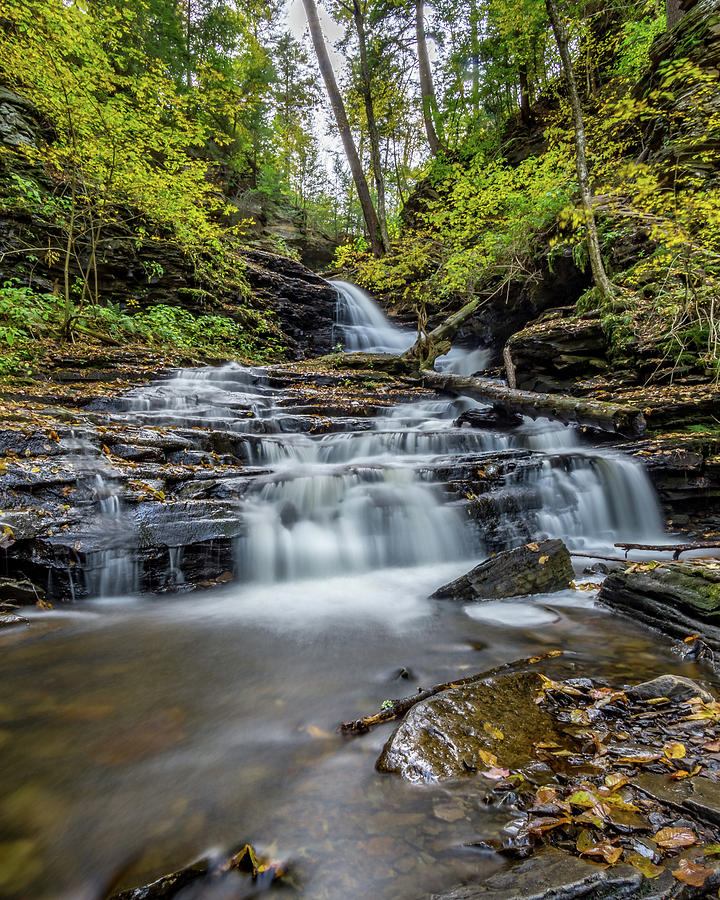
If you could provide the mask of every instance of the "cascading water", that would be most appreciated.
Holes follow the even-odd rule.
[[[91,595],[105,598],[133,594],[139,590],[139,568],[133,552],[134,537],[129,519],[125,514],[115,485],[99,471],[92,478],[95,500],[98,512],[95,528],[100,535],[105,548],[89,552],[84,572],[87,592]]]
[[[334,331],[335,342],[348,352],[360,352],[402,354],[416,342],[417,333],[415,329],[400,328],[392,324],[374,300],[363,290],[347,282],[338,280],[333,282],[338,294]],[[436,366],[440,371],[470,375],[487,367],[490,352],[482,348],[469,351],[453,347],[450,352],[436,361]]]

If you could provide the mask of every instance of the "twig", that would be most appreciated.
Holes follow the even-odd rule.
[[[674,560],[678,559],[681,553],[694,550],[701,549],[720,548],[720,541],[707,541],[682,544],[668,545],[657,545],[630,543],[622,542],[613,544],[614,546],[625,550],[625,559],[630,549],[667,552],[672,551]]]
[[[357,720],[340,723],[338,730],[345,734],[362,734],[367,732],[374,726],[390,721],[404,714],[417,703],[438,694],[453,688],[477,682],[494,676],[508,670],[535,663],[562,655],[566,651],[560,650],[553,650],[544,654],[508,662],[481,673],[437,685],[427,690],[420,690],[416,695],[392,701],[392,705],[373,715],[367,716]]]

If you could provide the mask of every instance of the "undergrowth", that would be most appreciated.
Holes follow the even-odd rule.
[[[116,303],[107,305],[87,304],[75,313],[70,339],[94,340],[109,345],[136,345],[171,354],[183,351],[203,356],[234,358],[256,362],[267,362],[281,351],[280,339],[272,336],[272,326],[259,314],[246,310],[247,327],[224,315],[196,315],[183,308],[158,304],[141,309],[130,300],[127,305]],[[0,290],[0,375],[30,375],[36,364],[68,341],[62,332],[65,314],[64,297],[51,293],[42,293],[12,281],[6,281]],[[265,329],[261,340],[257,332]]]

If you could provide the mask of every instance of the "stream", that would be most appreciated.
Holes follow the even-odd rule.
[[[409,399],[356,418],[338,414],[324,432],[312,432],[307,411],[289,401],[286,388],[268,371],[231,365],[186,371],[129,392],[113,408],[118,420],[170,429],[226,430],[243,450],[247,472],[242,479],[219,480],[213,491],[237,505],[233,581],[202,593],[143,594],[138,532],[107,471],[95,471],[96,514],[114,546],[100,552],[85,577],[90,598],[68,607],[33,611],[29,630],[7,630],[0,638],[0,749],[0,896],[11,898],[98,898],[120,869],[127,884],[145,883],[209,851],[246,840],[271,856],[292,861],[303,898],[417,898],[503,867],[501,858],[467,845],[496,835],[512,812],[484,804],[471,778],[453,785],[412,786],[375,772],[374,763],[392,728],[386,726],[358,739],[342,739],[335,731],[338,722],[375,711],[384,700],[521,657],[561,647],[568,655],[553,671],[577,671],[623,684],[670,671],[698,677],[694,663],[680,663],[666,641],[595,605],[592,590],[465,606],[426,599],[437,587],[470,568],[500,543],[561,536],[572,548],[606,552],[615,540],[652,541],[663,533],[662,516],[642,466],[611,451],[590,447],[576,431],[540,419],[507,432],[456,427],[452,422],[474,403],[464,399]],[[531,461],[506,477],[515,512],[494,522],[493,540],[447,485],[444,472],[514,454]],[[403,350],[415,335],[395,328],[359,289],[340,283],[336,334],[347,350]],[[443,365],[467,374],[483,367],[483,353],[456,351]],[[173,584],[183,587],[183,547],[168,548]],[[578,581],[597,581],[579,565]]]

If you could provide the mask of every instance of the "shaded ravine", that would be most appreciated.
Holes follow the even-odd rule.
[[[96,406],[106,424],[162,434],[166,466],[194,458],[192,477],[162,482],[163,501],[132,499],[129,476],[106,454],[90,465],[75,442],[94,521],[96,546],[68,576],[76,596],[89,598],[65,610],[31,613],[32,628],[3,632],[0,676],[5,689],[0,709],[0,847],[9,861],[0,865],[0,895],[11,897],[93,897],[120,867],[128,883],[142,883],[208,850],[247,839],[274,855],[295,861],[301,896],[409,898],[500,868],[502,860],[466,847],[467,842],[496,834],[512,813],[483,803],[472,783],[420,789],[374,773],[374,761],[389,731],[381,729],[361,741],[344,741],[333,731],[337,722],[433,683],[556,646],[571,652],[556,671],[584,671],[622,683],[669,670],[697,675],[692,664],[679,664],[664,642],[594,607],[589,593],[574,592],[467,608],[426,600],[435,588],[463,571],[491,548],[532,537],[561,536],[574,546],[605,548],[615,540],[652,538],[663,530],[657,504],[641,466],[621,455],[585,447],[574,431],[545,423],[525,423],[513,431],[467,429],[452,424],[470,403],[411,394],[374,407],[317,410],[296,388],[300,377],[230,365],[215,369],[188,370]],[[147,593],[163,565],[163,585],[182,588],[219,554],[235,580],[211,591],[158,598]],[[468,474],[492,485],[486,496],[468,496]],[[145,461],[130,473],[147,480],[155,470]]]

